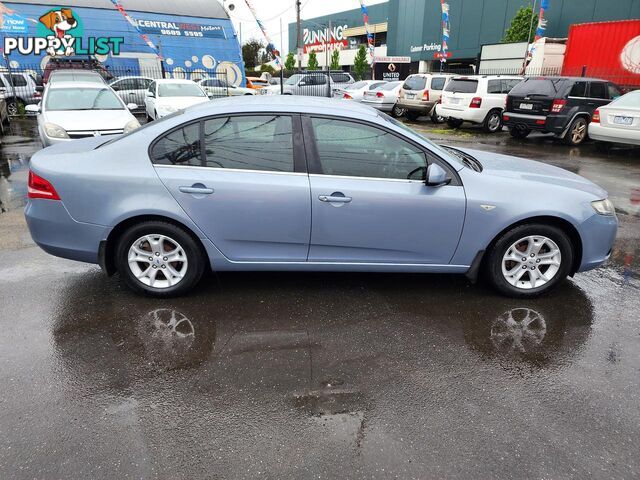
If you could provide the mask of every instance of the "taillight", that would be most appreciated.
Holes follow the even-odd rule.
[[[379,98],[384,98],[384,94],[381,92],[376,92],[376,97]]]
[[[343,96],[343,99],[352,99],[352,97],[348,94],[345,93]]]
[[[507,110],[507,106],[509,101],[509,97],[508,95],[505,97],[504,110]]]
[[[470,105],[468,106],[471,108],[480,108],[480,107],[482,103],[482,99],[479,97],[474,97],[471,101]]]
[[[30,169],[28,179],[28,198],[33,199],[39,199],[60,200],[60,198],[53,186],[50,182],[34,173]]]
[[[600,123],[600,113],[598,109],[596,109],[592,116],[591,122],[594,123]]]
[[[566,100],[562,99],[557,99],[553,101],[552,107],[551,109],[552,113],[560,113],[563,109],[567,103]]]
[[[423,94],[423,100],[425,101],[429,101],[429,91],[427,90],[425,90]]]

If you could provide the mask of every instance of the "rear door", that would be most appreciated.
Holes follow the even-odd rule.
[[[447,77],[441,76],[433,76],[431,79],[429,91],[430,101],[437,102],[441,99],[442,93],[446,85]]]
[[[520,82],[510,91],[507,102],[507,112],[543,116],[550,114],[554,99],[559,98],[564,94],[566,87],[566,79],[541,78],[530,78]]]
[[[456,110],[464,110],[469,107],[471,101],[476,95],[479,83],[478,79],[466,78],[454,78],[449,82],[445,88],[445,92],[449,93],[442,98],[442,105],[449,109]]]
[[[307,260],[310,232],[311,211],[308,176],[306,171],[299,116],[261,113],[215,117],[185,125],[166,134],[152,145],[152,158],[158,175],[182,208],[224,255],[233,262],[303,262]]]

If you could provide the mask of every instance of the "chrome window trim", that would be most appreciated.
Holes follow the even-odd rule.
[[[328,174],[309,174],[309,177],[318,178],[325,178],[348,179],[368,180],[383,181],[397,182],[406,183],[416,183],[425,184],[425,180],[400,179],[390,178],[373,177],[355,176],[330,175]]]
[[[226,172],[237,172],[258,173],[267,174],[290,175],[308,175],[304,172],[290,172],[272,171],[266,170],[244,169],[221,168],[219,167],[193,166],[189,165],[173,165],[151,164],[156,168],[186,168],[198,170],[210,171],[212,170]]]

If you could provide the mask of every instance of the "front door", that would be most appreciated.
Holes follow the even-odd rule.
[[[299,118],[295,116],[256,114],[213,118],[189,124],[168,134],[157,142],[152,149],[153,159],[158,175],[184,210],[214,244],[228,259],[238,262],[306,262],[309,244],[311,213],[308,176],[304,169],[304,152],[298,127]]]
[[[428,162],[436,161],[448,168],[440,159],[396,135],[375,126],[328,118],[311,118],[305,124],[305,138],[315,137],[313,169],[310,177],[312,209],[312,233],[308,261],[315,262],[413,264],[445,265],[449,263],[457,247],[464,221],[466,200],[463,188],[460,184],[435,187],[426,186],[424,178]]]

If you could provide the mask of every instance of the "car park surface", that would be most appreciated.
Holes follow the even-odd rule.
[[[17,120],[5,138],[0,162],[0,269],[1,383],[0,478],[198,478],[298,478],[320,475],[326,478],[636,478],[640,470],[636,439],[640,434],[637,312],[640,307],[640,205],[635,191],[640,181],[637,150],[615,147],[604,155],[590,143],[570,148],[535,132],[523,141],[510,138],[507,132],[486,136],[478,126],[455,131],[423,122],[408,124],[440,143],[538,159],[575,172],[605,186],[618,209],[621,226],[609,264],[576,277],[552,294],[535,300],[508,300],[458,277],[378,274],[220,273],[187,297],[160,301],[130,294],[117,278],[105,278],[96,267],[48,256],[32,243],[22,216],[29,157],[40,148],[33,120]]]

